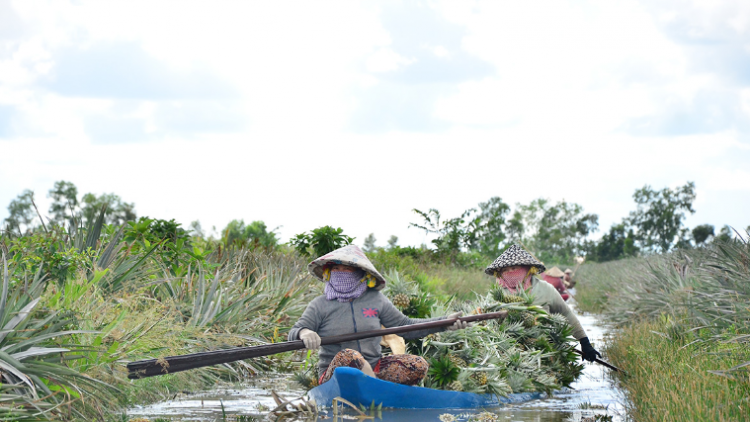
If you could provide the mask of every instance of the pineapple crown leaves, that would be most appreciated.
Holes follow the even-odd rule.
[[[397,271],[393,270],[384,275],[387,282],[384,292],[388,297],[393,297],[399,294],[405,295],[408,297],[416,296],[420,293],[419,286],[416,282],[408,280]]]
[[[435,384],[441,387],[444,387],[457,380],[460,372],[460,369],[447,357],[445,356],[438,359],[430,359],[430,365],[427,374]]]

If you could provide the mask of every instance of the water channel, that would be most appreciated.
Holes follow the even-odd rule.
[[[609,415],[612,421],[624,421],[624,397],[608,374],[609,370],[596,364],[587,363],[582,376],[573,384],[571,389],[556,393],[551,397],[506,407],[468,411],[452,410],[382,410],[382,421],[389,422],[424,421],[440,421],[440,416],[449,413],[458,421],[464,421],[486,410],[494,414],[489,420],[513,422],[575,422],[590,420],[596,415]],[[188,395],[178,395],[172,400],[129,409],[128,414],[131,418],[144,418],[151,420],[162,418],[174,421],[221,421],[224,414],[229,415],[226,420],[237,420],[237,416],[247,416],[242,420],[262,420],[267,412],[276,406],[271,394],[271,389],[289,399],[305,395],[285,375],[255,380],[247,384],[211,390]],[[592,343],[602,345],[608,330],[592,315],[578,315]],[[318,420],[334,420],[329,410],[321,414]]]

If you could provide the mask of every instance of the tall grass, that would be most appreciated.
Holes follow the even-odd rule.
[[[620,329],[608,348],[609,355],[617,366],[621,366],[629,374],[620,378],[629,395],[634,419],[640,421],[723,421],[746,420],[750,412],[750,262],[750,242],[741,239],[725,242],[717,241],[703,248],[600,264],[586,264],[579,271],[576,298],[582,310],[602,313],[606,319],[618,325]]]
[[[735,342],[721,342],[717,341],[694,343],[695,336],[683,336],[673,332],[673,325],[668,319],[664,318],[655,321],[638,323],[622,329],[619,333],[617,339],[607,350],[608,356],[614,364],[626,371],[628,375],[619,379],[629,398],[630,414],[639,422],[705,421],[710,422],[747,420],[750,413],[750,375],[746,373],[727,377],[710,373],[733,367],[750,359],[750,348]]]

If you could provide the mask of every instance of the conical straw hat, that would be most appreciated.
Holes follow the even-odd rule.
[[[561,271],[558,267],[555,266],[550,269],[544,273],[552,277],[564,277],[565,273]]]
[[[504,252],[491,264],[484,270],[486,274],[491,275],[503,268],[514,266],[527,266],[536,267],[539,272],[543,272],[546,268],[542,263],[517,244],[513,244]]]
[[[382,275],[376,270],[374,266],[358,246],[354,245],[347,245],[347,246],[337,249],[311,262],[308,266],[308,272],[320,280],[326,282],[323,275],[325,266],[331,264],[346,265],[358,268],[371,275],[376,281],[375,289],[380,290],[384,288],[386,281]]]

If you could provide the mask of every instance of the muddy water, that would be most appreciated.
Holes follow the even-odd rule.
[[[131,408],[128,413],[131,417],[163,418],[175,421],[222,421],[222,409],[228,415],[247,415],[247,420],[262,419],[267,412],[276,407],[269,391],[274,390],[289,399],[302,396],[304,392],[294,388],[288,378],[279,376],[260,380],[246,385],[216,389],[188,395],[178,395],[175,399],[147,406]],[[611,380],[607,369],[595,364],[586,363],[585,371],[571,389],[556,393],[550,398],[500,408],[484,409],[494,414],[498,421],[550,422],[577,421],[599,414],[612,416],[614,421],[622,421],[624,397]],[[440,421],[439,416],[449,412],[458,421],[467,420],[480,411],[466,411],[384,410],[380,416],[383,421],[395,422],[418,421]],[[578,315],[594,346],[602,344],[607,330],[599,324],[595,317],[590,315]],[[331,412],[322,414],[318,420],[332,420]]]

